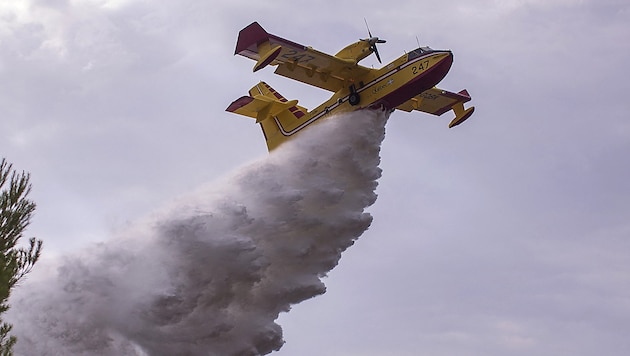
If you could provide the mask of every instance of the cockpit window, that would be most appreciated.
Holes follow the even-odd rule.
[[[421,47],[409,53],[408,59],[410,60],[426,53],[432,52],[433,51],[430,47],[426,46],[425,47]]]

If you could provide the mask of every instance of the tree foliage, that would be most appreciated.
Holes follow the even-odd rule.
[[[11,325],[3,321],[2,314],[9,309],[8,299],[11,291],[15,286],[33,267],[40,256],[42,247],[42,241],[31,238],[27,247],[18,247],[17,245],[30,221],[36,206],[34,202],[27,198],[31,190],[31,186],[29,182],[30,174],[23,172],[19,174],[14,171],[12,166],[3,158],[0,164],[0,356],[12,355],[12,346],[16,343],[16,338],[10,335]]]

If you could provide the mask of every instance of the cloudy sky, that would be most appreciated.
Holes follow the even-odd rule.
[[[253,61],[233,56],[238,30],[257,20],[269,32],[332,54],[366,34],[363,18],[368,18],[372,33],[388,41],[378,48],[385,63],[422,44],[454,51],[454,65],[440,87],[454,91],[467,88],[477,109],[472,119],[449,131],[450,114],[438,118],[420,113],[393,112],[381,151],[383,175],[379,182],[377,202],[369,209],[374,218],[371,228],[342,257],[340,264],[326,278],[327,293],[298,305],[279,318],[286,343],[277,355],[627,355],[630,351],[630,161],[630,80],[630,5],[623,0],[389,1],[350,1],[323,6],[297,0],[261,1],[237,0],[219,5],[197,0],[155,2],[138,0],[12,0],[0,3],[0,153],[18,168],[32,173],[33,199],[39,205],[29,232],[45,241],[45,258],[54,259],[106,239],[158,208],[267,154],[260,130],[252,121],[223,111],[229,103],[263,79],[284,95],[311,109],[329,94],[273,75],[271,68],[252,74]],[[379,66],[373,57],[362,63]]]

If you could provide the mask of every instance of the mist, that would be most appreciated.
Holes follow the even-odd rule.
[[[13,334],[18,337],[15,353],[23,355],[264,355],[281,348],[284,343],[281,326],[275,322],[280,312],[288,312],[292,305],[324,293],[326,288],[322,280],[339,262],[343,251],[352,245],[371,224],[373,218],[366,210],[377,198],[375,191],[380,174],[380,146],[385,134],[386,113],[366,110],[332,117],[315,125],[263,158],[239,169],[220,181],[210,183],[156,211],[110,239],[54,260],[40,262],[26,281],[13,292],[7,321],[14,325]]]

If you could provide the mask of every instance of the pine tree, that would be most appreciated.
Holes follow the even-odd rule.
[[[15,286],[33,267],[40,256],[42,247],[42,241],[30,238],[28,248],[16,246],[26,228],[30,224],[30,220],[36,206],[34,202],[30,201],[27,197],[31,190],[31,186],[29,182],[30,174],[24,172],[17,174],[11,165],[3,158],[0,164],[0,352],[0,356],[12,355],[12,348],[16,341],[15,337],[9,334],[13,326],[3,321],[2,314],[9,309],[8,299],[11,291]]]

